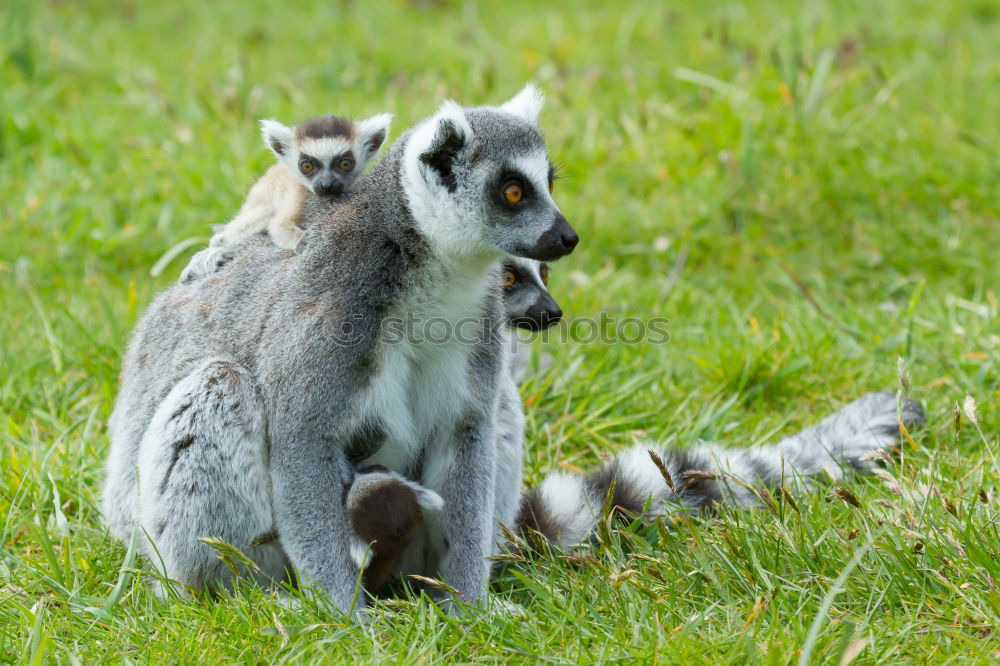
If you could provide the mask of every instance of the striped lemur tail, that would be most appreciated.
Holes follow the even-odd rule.
[[[907,426],[923,424],[925,416],[921,405],[904,399],[901,414],[897,414],[897,398],[891,391],[864,395],[817,424],[775,444],[748,448],[728,448],[708,443],[681,449],[641,444],[620,454],[598,469],[586,475],[555,473],[523,495],[515,530],[524,536],[541,534],[552,546],[562,549],[588,540],[608,503],[638,514],[663,516],[678,512],[707,512],[717,505],[761,506],[761,499],[755,487],[777,490],[784,480],[796,481],[808,488],[817,477],[828,474],[835,479],[846,473],[867,473],[876,464],[867,456],[874,450],[886,450],[899,443],[899,419]],[[663,469],[649,452],[654,451]]]

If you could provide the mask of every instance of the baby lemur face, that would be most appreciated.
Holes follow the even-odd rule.
[[[547,289],[549,268],[546,263],[522,258],[510,257],[501,266],[501,276],[504,302],[508,326],[530,331],[541,331],[555,324],[561,319],[562,311]]]
[[[380,114],[358,123],[332,115],[313,118],[291,128],[272,120],[261,121],[264,141],[278,159],[301,184],[319,197],[336,197],[341,195],[365,169],[386,139],[392,115]]]

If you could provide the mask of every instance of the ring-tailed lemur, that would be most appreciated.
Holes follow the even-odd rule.
[[[524,495],[515,528],[530,542],[533,535],[540,535],[551,545],[562,549],[585,541],[592,535],[606,505],[649,516],[664,516],[680,512],[705,512],[719,505],[762,506],[759,488],[774,492],[784,483],[810,488],[819,477],[840,478],[843,473],[868,473],[876,464],[868,454],[878,450],[885,451],[900,443],[900,419],[908,428],[926,421],[921,405],[906,399],[898,416],[896,395],[888,391],[864,395],[815,425],[776,443],[749,448],[728,448],[713,444],[701,444],[682,449],[646,444],[634,446],[587,476],[556,472]],[[664,465],[662,470],[649,454],[651,449]]]
[[[501,107],[464,108],[450,102],[410,131],[331,208],[307,197],[305,243],[299,255],[256,235],[241,241],[228,268],[191,283],[174,285],[152,303],[136,327],[123,366],[120,389],[110,423],[111,446],[102,506],[112,534],[123,541],[138,533],[140,550],[171,579],[198,589],[230,584],[234,575],[198,537],[211,535],[242,549],[260,568],[257,578],[284,579],[290,566],[323,587],[337,608],[361,610],[365,602],[354,594],[359,570],[351,555],[352,535],[343,501],[359,464],[381,464],[441,496],[442,549],[421,562],[423,574],[441,577],[466,601],[478,603],[485,599],[496,509],[497,461],[494,425],[502,379],[506,376],[499,265],[504,253],[547,262],[571,253],[579,240],[548,192],[551,167],[537,121],[543,98],[531,85]],[[479,338],[455,335],[443,341],[393,329],[399,321],[443,322],[454,330],[475,315]]]
[[[348,497],[347,510],[355,534],[359,539],[353,546],[352,557],[363,570],[366,589],[373,592],[386,584],[399,564],[404,548],[420,536],[420,528],[427,527],[440,511],[440,500],[432,501],[437,495],[380,466],[372,466],[359,471]],[[508,257],[501,266],[500,274],[505,313],[510,337],[508,368],[516,386],[522,380],[531,355],[530,342],[519,337],[518,331],[538,332],[556,324],[562,318],[562,311],[548,291],[549,267],[548,263],[517,257]],[[505,525],[512,523],[519,499],[523,448],[523,419],[518,408],[511,408],[511,401],[520,401],[515,386],[504,386],[497,413],[498,469],[506,483],[496,486],[496,503],[498,516]],[[494,535],[494,543],[502,543],[502,533]],[[212,273],[223,266],[212,266]]]
[[[386,139],[392,118],[391,114],[380,114],[357,123],[333,115],[319,116],[290,128],[274,120],[261,120],[261,131],[264,142],[279,160],[252,187],[238,214],[213,235],[209,247],[194,256],[182,273],[181,282],[189,282],[215,270],[230,259],[227,251],[243,238],[266,231],[278,247],[295,250],[302,236],[303,209],[307,195],[311,194],[329,200],[339,197],[351,186],[375,156]]]

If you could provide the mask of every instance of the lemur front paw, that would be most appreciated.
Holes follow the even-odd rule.
[[[210,246],[195,254],[181,273],[180,280],[181,284],[187,284],[217,271],[233,260],[235,254],[219,246]]]
[[[297,251],[305,231],[289,221],[284,224],[276,226],[268,230],[273,242],[278,246],[284,249],[289,249]]]

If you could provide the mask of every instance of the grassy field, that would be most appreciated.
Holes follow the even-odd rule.
[[[1000,54],[1000,4],[992,0],[888,2],[607,2],[469,4],[454,2],[217,3],[7,0],[0,12],[0,663],[436,662],[501,661],[705,663],[985,663],[1000,657],[1000,465],[997,460],[1000,395]],[[563,174],[556,198],[583,238],[577,253],[553,267],[552,291],[571,317],[669,317],[668,345],[547,342],[553,365],[527,381],[529,482],[556,468],[582,469],[644,436],[683,445],[701,438],[748,446],[809,423],[865,391],[898,387],[897,358],[904,358],[930,420],[885,479],[851,483],[858,506],[818,493],[763,511],[608,531],[592,546],[569,555],[543,555],[514,565],[494,583],[496,593],[525,607],[525,617],[486,614],[457,622],[412,593],[378,605],[370,627],[351,626],[313,602],[291,611],[257,590],[214,601],[163,601],[151,595],[145,568],[105,533],[97,506],[109,415],[127,334],[148,301],[175,278],[196,244],[150,275],[166,251],[206,240],[209,226],[234,214],[252,181],[273,161],[258,139],[256,119],[271,116],[290,122],[327,111],[363,117],[383,109],[396,113],[395,134],[432,111],[445,95],[469,104],[502,102],[531,77],[548,92],[541,122]],[[960,415],[954,410],[968,395],[979,407]]]

